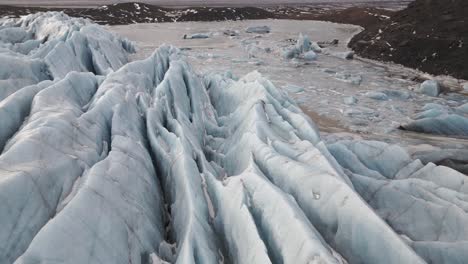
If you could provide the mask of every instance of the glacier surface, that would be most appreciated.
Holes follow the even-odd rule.
[[[2,56],[14,58],[16,70],[4,69],[5,93],[0,103],[1,130],[0,137],[0,263],[32,264],[37,263],[353,263],[464,263],[468,247],[466,230],[468,203],[466,176],[449,168],[432,164],[424,165],[397,146],[375,141],[339,141],[328,145],[322,140],[317,126],[284,91],[278,89],[258,72],[252,72],[237,80],[228,74],[197,74],[185,60],[180,50],[171,46],[162,46],[146,59],[127,63],[127,55],[135,49],[133,44],[81,19],[73,19],[59,13],[46,13],[1,22]],[[14,45],[28,41],[40,41],[34,49]]]
[[[77,18],[71,19],[63,13],[49,12],[29,15],[18,19],[0,19],[0,61],[2,65],[0,69],[0,84],[2,88],[0,92],[0,100],[24,87],[40,83],[42,81],[63,78],[72,71],[81,72],[91,72],[97,75],[105,75],[119,68],[128,62],[128,54],[135,51],[134,45],[126,39],[121,38],[86,20]]]

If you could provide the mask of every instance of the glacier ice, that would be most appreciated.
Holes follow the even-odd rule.
[[[313,51],[309,51],[305,53],[303,57],[304,57],[304,59],[308,61],[312,61],[317,59],[317,54]]]
[[[418,92],[434,97],[438,97],[441,91],[441,88],[439,83],[435,80],[425,80],[420,86],[418,90]]]
[[[189,35],[185,35],[184,34],[183,39],[205,39],[210,37],[209,34],[203,33],[196,33],[194,34]]]
[[[256,71],[236,80],[231,74],[196,74],[176,47],[162,46],[146,59],[127,63],[127,54],[135,49],[131,43],[81,19],[72,19],[58,13],[45,13],[2,22],[2,55],[17,58],[17,70],[4,69],[4,80],[13,87],[0,101],[0,217],[0,263],[228,263],[463,263],[467,256],[466,212],[468,200],[465,175],[445,167],[414,160],[400,147],[372,141],[339,141],[328,145],[323,142],[317,127],[289,96]],[[12,48],[16,44],[37,38],[44,42],[24,54],[27,48]],[[356,107],[350,114],[374,115],[366,109]]]
[[[283,51],[283,56],[285,59],[302,58],[306,60],[307,61],[312,61],[317,59],[317,53],[321,53],[322,52],[322,48],[315,42],[311,41],[309,37],[305,35],[301,34],[300,34],[298,38],[294,47],[288,48]]]
[[[131,42],[119,37],[84,19],[71,18],[62,13],[49,12],[29,15],[18,19],[0,19],[0,26],[0,84],[2,88],[0,92],[0,99],[4,99],[9,95],[22,88],[46,80],[63,79],[68,73],[73,71],[94,73],[98,75],[105,75],[116,70],[128,62],[127,55],[136,49]]]
[[[356,190],[369,204],[413,249],[429,263],[464,263],[468,255],[466,251],[468,234],[464,225],[468,221],[466,197],[468,193],[467,176],[452,169],[430,163],[423,165],[420,160],[412,160],[407,152],[398,146],[374,141],[339,141],[328,146],[329,150],[345,170],[349,176]]]
[[[424,133],[454,136],[468,136],[468,113],[466,105],[463,105],[456,108],[446,106],[434,103],[427,103],[422,109],[422,111],[415,116],[412,121],[407,124],[402,125],[402,128],[406,130]]]
[[[358,101],[358,99],[357,98],[353,96],[348,96],[350,97],[345,97],[343,100],[343,102],[347,105],[355,105]]]
[[[271,28],[268,26],[251,26],[246,29],[247,34],[248,33],[265,34],[269,33],[271,32]]]
[[[384,92],[371,91],[366,93],[365,92],[365,96],[372,99],[377,100],[385,101],[389,99],[388,98],[387,94],[383,93]]]

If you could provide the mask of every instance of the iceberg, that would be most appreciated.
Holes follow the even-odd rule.
[[[302,58],[307,61],[312,61],[317,59],[317,53],[321,53],[322,51],[321,47],[315,42],[312,42],[308,36],[301,34],[300,34],[296,42],[295,46],[284,50],[283,53],[283,57],[286,59]]]

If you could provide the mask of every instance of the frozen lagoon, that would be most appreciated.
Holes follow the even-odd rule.
[[[378,140],[402,146],[419,158],[425,157],[425,161],[441,162],[468,148],[468,142],[466,138],[415,133],[398,129],[401,125],[410,124],[423,112],[426,104],[438,104],[445,108],[457,108],[468,102],[468,96],[453,92],[447,92],[437,97],[428,96],[417,92],[421,77],[428,78],[432,77],[418,71],[390,63],[382,63],[357,57],[351,61],[336,56],[350,50],[346,47],[350,38],[362,30],[358,26],[315,21],[271,20],[254,20],[256,21],[192,22],[149,24],[138,24],[108,27],[110,30],[127,37],[137,43],[138,51],[132,59],[146,58],[159,45],[166,43],[178,46],[196,71],[200,74],[215,72],[240,77],[254,70],[259,72],[281,89],[288,93],[299,105],[318,125],[325,140],[332,142],[340,138]],[[306,35],[314,42],[330,42],[335,39],[339,40],[339,45],[327,45],[326,52],[318,53],[316,61],[307,61],[298,59],[286,60],[283,57],[284,50],[294,46],[300,34]],[[255,26],[269,26],[271,30],[270,34],[256,34],[246,33],[246,28]],[[183,39],[183,35],[190,35],[202,33],[211,37],[204,39]],[[468,155],[455,155],[460,162],[468,163]],[[384,100],[375,97],[376,93],[383,94]],[[446,118],[442,114],[439,118]]]
[[[414,92],[419,83],[415,81],[422,73],[397,65],[357,58],[353,60],[345,60],[336,55],[349,50],[346,46],[350,38],[362,29],[358,26],[315,21],[271,20],[254,20],[256,21],[192,22],[149,24],[138,24],[108,27],[112,30],[136,42],[139,48],[135,60],[150,55],[155,48],[164,43],[180,47],[197,72],[201,74],[209,72],[229,72],[238,77],[255,70],[289,93],[306,112],[312,112],[314,117],[320,116],[326,124],[318,121],[324,130],[339,128],[357,132],[386,133],[408,122],[427,103],[437,103],[450,106],[460,106],[468,101],[467,97],[456,94],[446,94],[438,98],[431,97]],[[317,60],[310,62],[299,60],[284,60],[282,54],[283,50],[294,44],[300,34],[307,35],[314,42],[329,42],[335,39],[339,39],[339,45],[327,46],[328,54],[318,54]],[[245,33],[249,26],[271,26],[271,34],[257,34]],[[204,39],[183,39],[183,35],[190,35],[203,32],[211,37]],[[387,100],[376,100],[369,96],[369,92],[384,92],[387,96]],[[344,99],[353,96],[360,102],[355,105],[345,104]],[[224,31],[236,32],[236,36],[225,36]]]

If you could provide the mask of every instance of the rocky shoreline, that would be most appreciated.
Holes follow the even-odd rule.
[[[365,26],[365,30],[353,38],[349,45],[359,55],[372,59],[394,62],[429,73],[437,75],[450,75],[456,78],[468,79],[468,64],[466,60],[468,56],[468,22],[466,18],[468,14],[468,2],[461,0],[416,0],[410,4],[408,8],[389,15],[390,19],[382,20],[378,23],[370,23]]]

